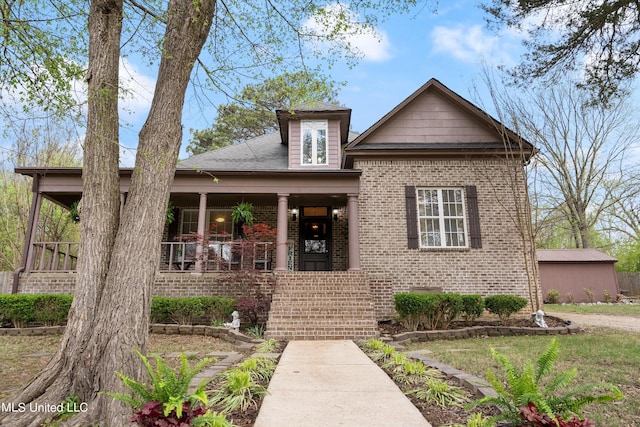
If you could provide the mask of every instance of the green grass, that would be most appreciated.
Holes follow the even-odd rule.
[[[614,315],[636,317],[640,317],[640,304],[593,305],[570,305],[544,304],[544,312],[557,313],[568,313],[591,314]]]
[[[594,329],[587,332],[574,335],[559,335],[560,353],[555,369],[560,372],[578,366],[578,376],[574,385],[599,382],[609,382],[618,386],[626,398],[619,402],[584,407],[584,415],[595,420],[597,426],[618,427],[626,427],[640,424],[640,407],[636,404],[640,399],[640,334],[604,329]],[[527,359],[536,360],[549,343],[551,337],[543,336],[518,336],[516,337],[496,337],[451,341],[438,341],[411,345],[407,350],[427,349],[433,352],[430,357],[474,375],[484,378],[488,367],[499,376],[503,371],[491,356],[489,347],[492,346],[508,357],[516,366],[521,367]]]

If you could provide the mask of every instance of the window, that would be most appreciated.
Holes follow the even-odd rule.
[[[304,165],[324,165],[328,164],[328,151],[327,142],[328,126],[327,121],[302,121],[301,126],[301,141],[302,163]]]
[[[417,188],[417,216],[420,247],[432,248],[443,247],[467,247],[467,227],[465,215],[464,192],[462,188]]]
[[[232,237],[233,229],[233,221],[231,217],[231,210],[211,209],[207,209],[205,219],[205,228],[208,232],[208,238],[212,240],[224,240]],[[180,236],[189,236],[198,233],[198,217],[199,211],[196,209],[183,209],[181,212]]]

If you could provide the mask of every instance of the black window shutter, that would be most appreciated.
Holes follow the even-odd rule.
[[[470,242],[470,248],[482,248],[481,232],[480,227],[480,222],[476,186],[471,185],[465,187],[465,192],[466,194],[469,226]]]
[[[408,247],[410,249],[415,249],[419,248],[419,240],[417,218],[417,211],[416,190],[414,186],[405,186],[406,212],[407,231]]]

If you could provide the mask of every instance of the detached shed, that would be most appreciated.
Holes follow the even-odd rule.
[[[605,301],[605,290],[614,300],[619,292],[617,278],[614,268],[614,264],[618,260],[595,249],[560,249],[558,250],[537,250],[541,289],[545,301],[549,290],[557,290],[560,294],[560,302],[570,302],[572,297],[573,302],[591,302],[587,290],[593,292],[593,301]]]

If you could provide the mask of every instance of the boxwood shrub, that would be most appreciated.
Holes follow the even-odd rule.
[[[21,328],[29,325],[48,326],[65,325],[68,313],[73,297],[69,295],[51,294],[10,294],[8,295],[0,295],[0,323],[11,322],[15,328]]]
[[[428,330],[439,329],[446,329],[454,318],[459,314],[462,307],[462,298],[460,294],[450,293],[399,293],[394,295],[394,305],[402,323],[410,330],[416,330],[423,328]]]
[[[234,299],[221,297],[163,297],[157,296],[152,298],[151,315],[151,323],[175,323],[189,325],[195,322],[200,323],[210,324],[215,321],[219,321],[230,320],[236,301]]]
[[[528,305],[528,300],[521,297],[510,295],[493,295],[485,298],[485,305],[487,310],[492,313],[497,315],[504,324],[512,314],[516,313]]]
[[[11,294],[7,295],[0,295],[0,326],[10,323],[17,328],[29,326],[54,326],[66,324],[68,313],[73,299],[72,295],[50,294]],[[205,324],[211,324],[214,320],[223,321],[231,319],[231,314],[236,303],[234,299],[221,297],[199,297],[169,298],[156,296],[152,298],[151,317],[152,322],[159,323],[170,323],[191,324],[196,321]]]
[[[463,320],[469,323],[473,322],[483,314],[485,308],[485,304],[484,300],[481,295],[471,294],[466,294],[461,296],[462,300],[461,316]]]

